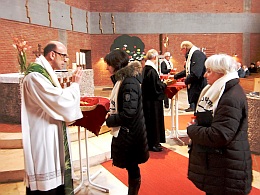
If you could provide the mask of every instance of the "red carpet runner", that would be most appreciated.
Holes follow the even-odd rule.
[[[194,186],[192,182],[187,179],[187,175],[188,159],[185,157],[165,148],[163,152],[155,153],[157,152],[150,152],[150,159],[145,164],[141,164],[140,166],[142,178],[142,182],[140,190],[139,195],[175,195],[186,195],[190,194],[195,195],[204,195],[205,193],[201,191]],[[112,161],[108,161],[102,164],[102,165],[116,177],[127,186],[127,173],[125,169],[121,169],[114,166],[112,166]],[[253,188],[250,195],[260,195],[260,190]]]
[[[184,195],[190,194],[195,195],[200,195],[205,194],[197,189],[187,178],[187,173],[188,159],[168,149],[164,149],[164,151],[159,153],[153,152],[150,153],[150,159],[145,164],[141,164],[140,166],[142,178],[142,182],[139,195],[158,195],[160,194],[165,195],[169,194]],[[109,161],[102,164],[105,168],[118,178],[121,181],[127,186],[127,174],[126,170],[118,168],[112,165],[112,161]]]

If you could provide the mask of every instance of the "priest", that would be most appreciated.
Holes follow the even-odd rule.
[[[64,89],[61,88],[54,70],[62,68],[68,60],[67,49],[61,42],[55,41],[50,41],[44,49],[44,54],[38,57],[35,62],[30,64],[26,71],[23,81],[22,100],[22,124],[23,144],[25,164],[26,195],[45,194],[73,194],[73,184],[71,174],[71,165],[68,140],[68,130],[66,124],[83,117],[80,108],[80,92],[79,85],[81,81],[82,71],[80,68],[74,72],[71,85]]]

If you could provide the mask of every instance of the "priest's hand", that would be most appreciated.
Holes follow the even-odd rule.
[[[81,67],[78,67],[74,73],[73,72],[72,78],[72,82],[76,82],[76,83],[80,84],[81,82],[83,71]]]
[[[110,113],[109,111],[106,115],[105,119],[109,118],[110,114]]]

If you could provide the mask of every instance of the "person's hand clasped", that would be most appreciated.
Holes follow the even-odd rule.
[[[76,82],[76,83],[80,84],[81,82],[83,71],[81,67],[78,67],[75,71],[72,76],[72,82]]]
[[[173,82],[173,80],[169,79],[167,79],[163,82],[167,85],[174,83]]]

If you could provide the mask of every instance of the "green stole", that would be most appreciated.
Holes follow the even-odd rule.
[[[73,195],[74,193],[73,186],[73,182],[71,172],[71,163],[70,158],[69,147],[67,138],[66,125],[64,121],[62,121],[63,133],[63,141],[65,153],[65,172],[64,176],[65,194],[68,195]],[[55,86],[51,77],[45,68],[44,68],[40,65],[36,63],[31,63],[27,69],[25,73],[25,76],[32,72],[37,72],[43,75],[44,76]]]

